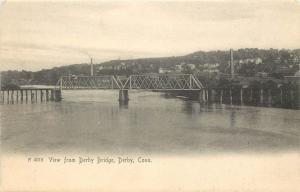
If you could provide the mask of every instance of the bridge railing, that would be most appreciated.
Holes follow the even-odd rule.
[[[129,77],[119,76],[62,76],[57,84],[61,89],[131,89],[154,90],[199,90],[205,88],[200,81],[195,77],[191,74],[143,74],[141,75],[130,75]]]
[[[203,86],[200,81],[193,76],[194,75],[184,74],[154,74],[156,75],[150,74],[152,75],[131,75],[123,85],[123,89],[135,89],[156,90],[198,90],[203,88]]]

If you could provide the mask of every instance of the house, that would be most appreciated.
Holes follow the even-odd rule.
[[[217,69],[204,69],[203,72],[214,73],[218,73],[221,72]]]
[[[256,58],[254,62],[256,65],[261,64],[262,64],[262,59],[260,58]]]
[[[237,61],[234,62],[237,64],[246,64],[253,63],[257,65],[260,64],[262,64],[262,59],[258,57],[259,58],[253,58],[241,59]]]
[[[102,66],[101,64],[98,68],[99,71],[103,70],[104,68],[103,64]]]
[[[186,64],[187,68],[191,69],[189,70],[194,70],[195,68],[195,64]]]
[[[264,77],[262,78],[268,77],[268,73],[264,72],[257,72],[255,76],[258,77]]]
[[[163,74],[167,73],[171,73],[173,71],[170,69],[160,67],[158,71],[158,73]]]
[[[175,72],[182,72],[182,65],[180,64],[176,65],[175,66]]]

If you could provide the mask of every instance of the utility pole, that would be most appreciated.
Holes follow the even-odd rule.
[[[90,67],[91,67],[90,71],[91,69],[90,74],[92,77],[94,75],[93,66],[93,61],[92,57],[90,58],[91,60]]]
[[[230,49],[230,75],[232,79],[234,75],[234,70],[233,55],[233,51],[234,50]]]

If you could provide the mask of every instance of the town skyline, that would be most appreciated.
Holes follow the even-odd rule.
[[[283,48],[279,49],[275,48],[240,48],[234,49],[228,48],[230,49],[223,49],[225,50],[220,49],[212,50],[200,50],[189,53],[182,55],[171,55],[152,57],[140,57],[132,58],[134,57],[123,58],[119,57],[101,61],[97,62],[96,58],[90,55],[87,55],[87,57],[86,62],[79,63],[67,63],[60,65],[42,68],[34,70],[19,68],[21,69],[13,69],[1,70],[1,68],[0,67],[0,72],[3,71],[25,71],[36,72],[44,70],[47,70],[55,68],[66,67],[74,65],[90,65],[91,63],[91,58],[94,66],[95,67],[99,65],[105,67],[105,66],[109,67],[111,65],[106,63],[117,61],[130,61],[148,59],[162,59],[174,57],[177,58],[182,57],[200,52],[208,53],[211,52],[230,52],[230,50],[233,50],[233,52],[240,50],[245,50],[249,49],[249,50],[253,49],[264,50],[276,50],[280,51],[284,50],[289,51],[299,50],[300,48],[293,49],[291,48]],[[239,60],[234,57],[235,58],[233,58],[235,62],[239,62]],[[250,57],[247,59],[257,59],[257,57]],[[198,64],[202,65],[200,63],[196,63],[194,64]],[[212,63],[206,63],[209,64],[214,64]]]

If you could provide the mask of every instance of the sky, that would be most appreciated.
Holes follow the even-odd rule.
[[[77,1],[66,0],[62,1],[53,0],[43,1],[20,1],[0,0],[0,71],[9,70],[30,70],[34,71],[76,63],[88,63],[91,56],[96,63],[117,59],[128,59],[148,57],[176,56],[188,54],[197,51],[222,50],[244,48],[282,48],[289,49],[300,48],[300,2],[295,0],[252,1],[232,0],[193,1]]]

